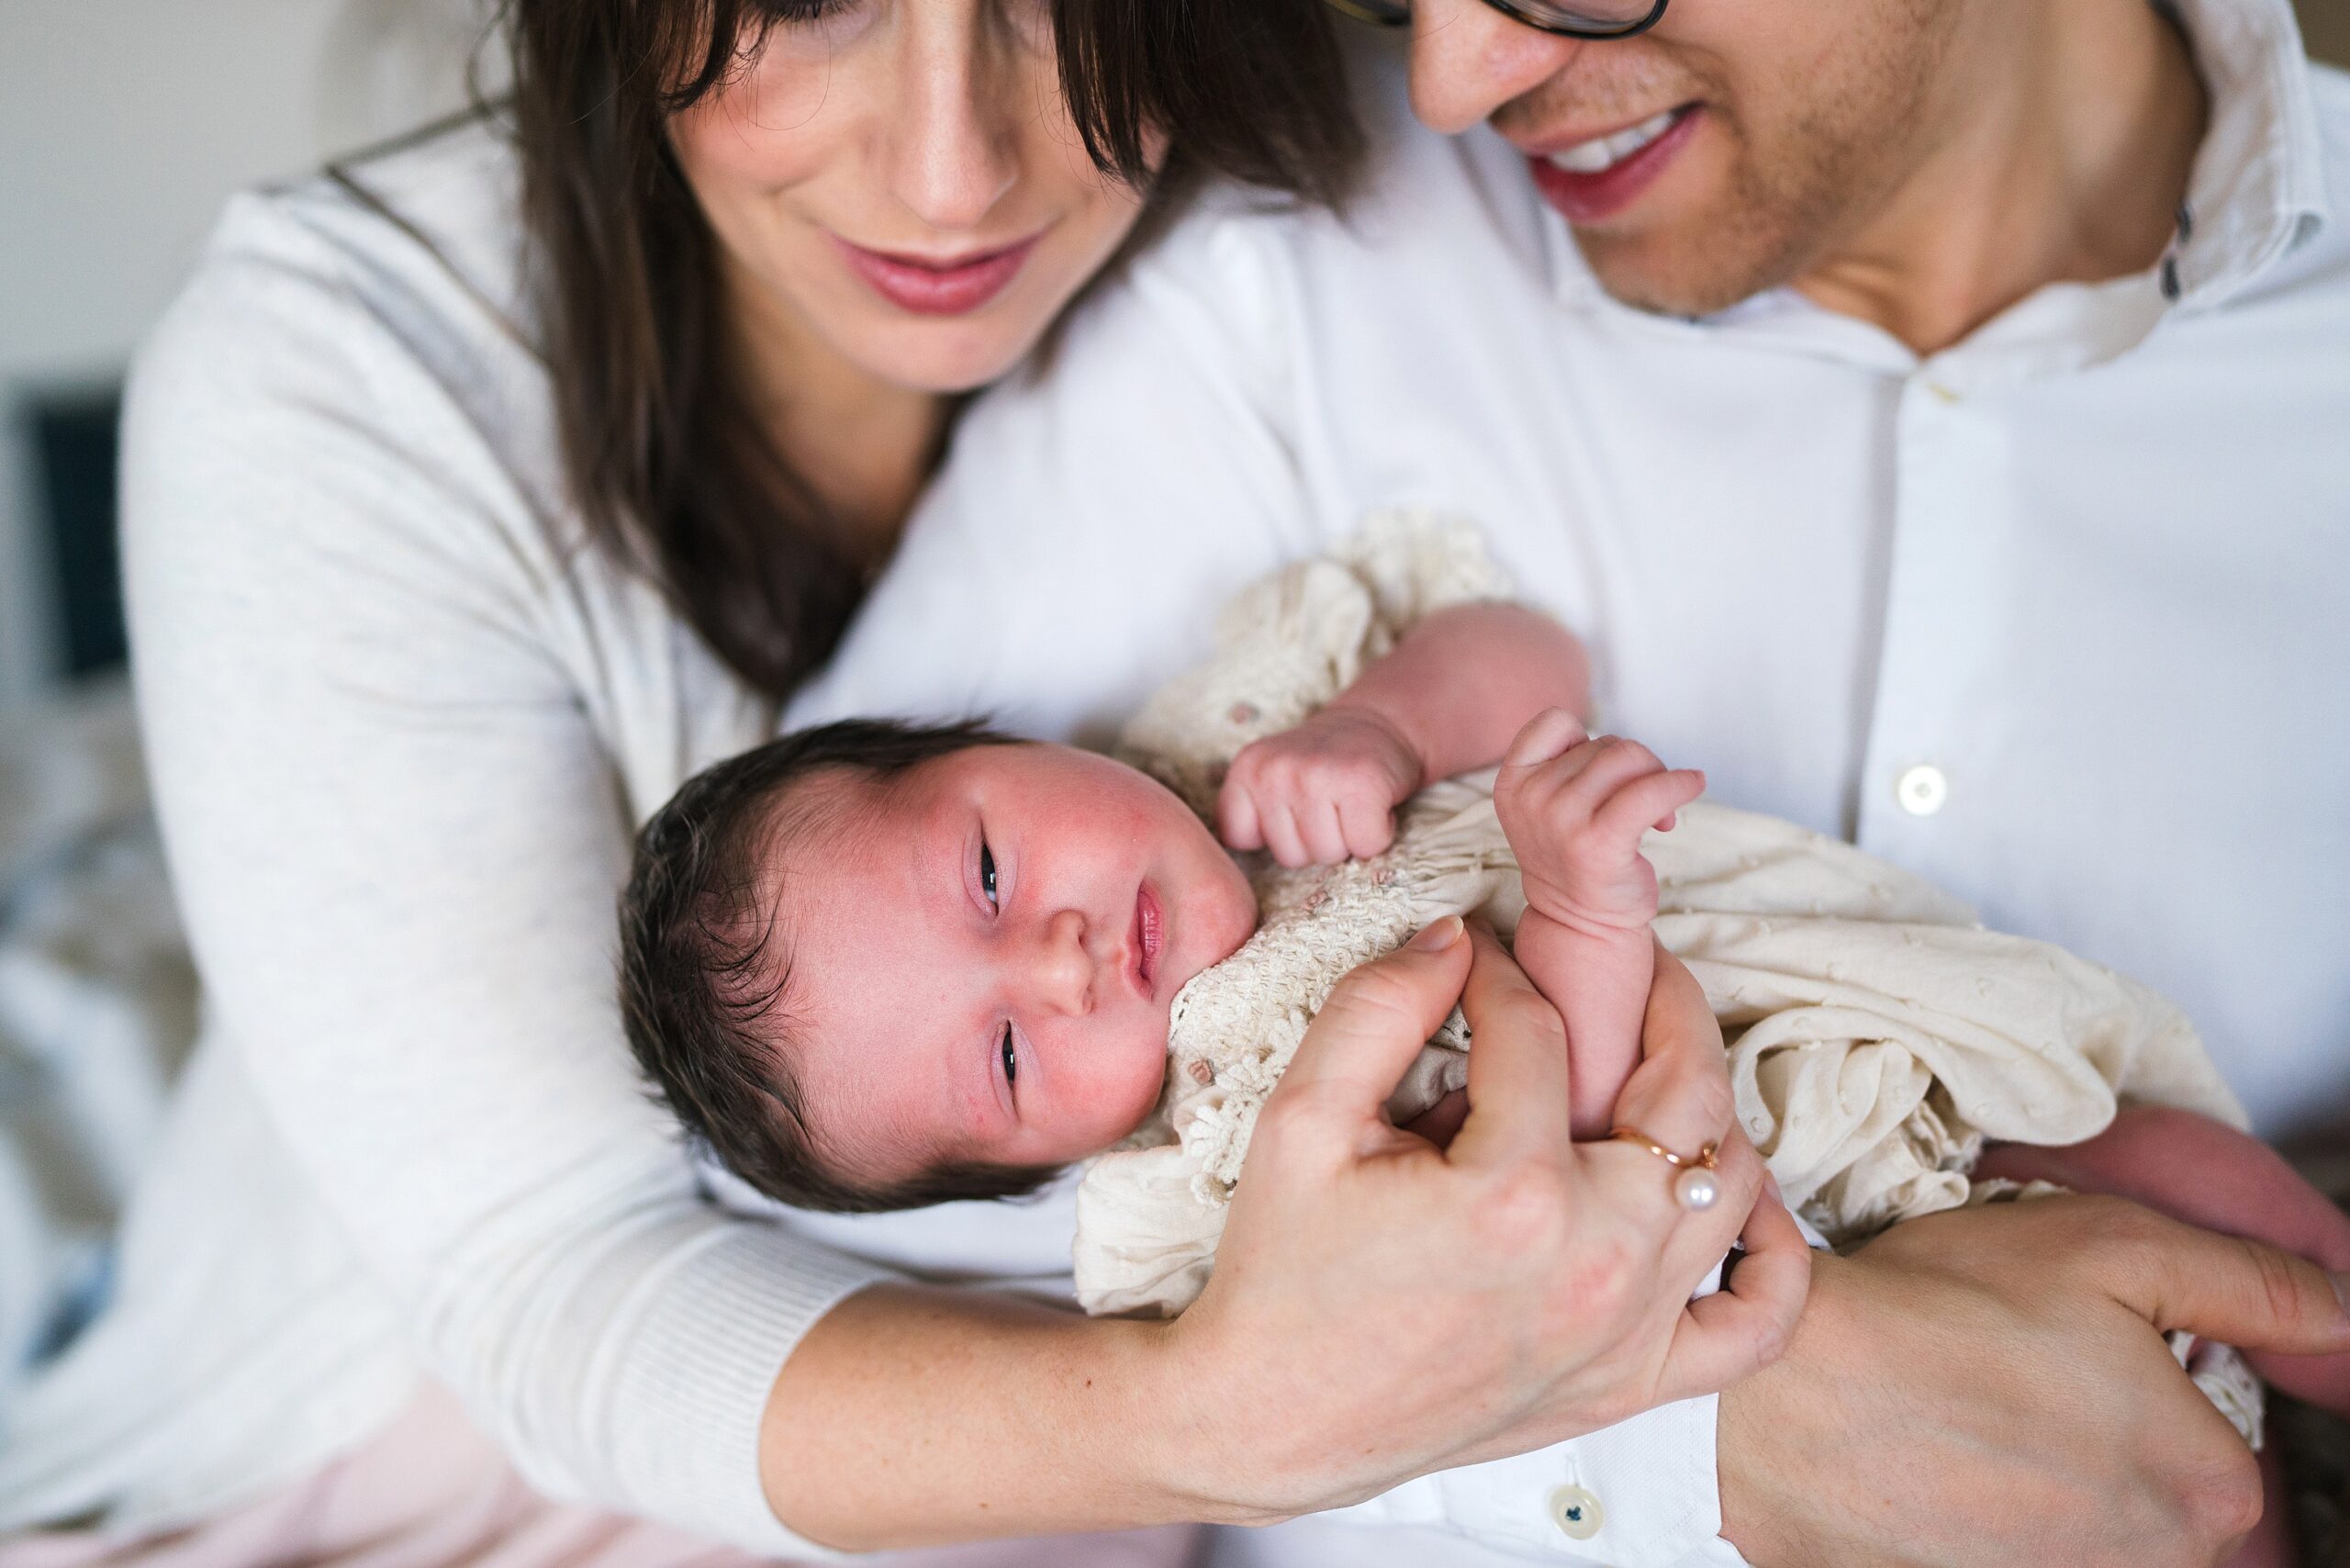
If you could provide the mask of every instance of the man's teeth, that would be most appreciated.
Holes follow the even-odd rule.
[[[1666,110],[1612,136],[1595,138],[1549,154],[1549,161],[1555,166],[1569,173],[1600,174],[1627,159],[1662,135],[1674,123],[1678,110]]]

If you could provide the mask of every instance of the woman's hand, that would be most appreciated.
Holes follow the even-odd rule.
[[[1664,960],[1647,1025],[1644,1060],[1623,1092],[1622,1115],[1677,1148],[1721,1142],[1722,1202],[1695,1214],[1674,1203],[1669,1167],[1625,1143],[1572,1144],[1568,1134],[1570,1068],[1560,1018],[1492,936],[1449,921],[1341,983],[1261,1114],[1208,1290],[1168,1332],[1176,1353],[1196,1371],[1181,1420],[1220,1436],[1221,1459],[1184,1481],[1219,1516],[1233,1506],[1266,1519],[1355,1502],[1423,1473],[1539,1448],[1606,1426],[1654,1406],[1718,1390],[1773,1360],[1792,1332],[1806,1294],[1810,1254],[1784,1207],[1763,1189],[1762,1163],[1735,1129],[1718,1027],[1687,971]],[[1458,996],[1473,1029],[1467,1120],[1445,1150],[1387,1123],[1383,1102]],[[1731,1290],[1692,1304],[1688,1298],[1743,1230],[1749,1250]]]

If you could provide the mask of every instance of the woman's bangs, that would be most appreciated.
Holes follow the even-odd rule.
[[[770,28],[811,11],[812,0],[701,0],[696,5],[679,5],[671,0],[644,0],[637,13],[643,23],[640,50],[633,51],[662,84],[661,102],[664,111],[675,115],[748,72],[755,63]]]

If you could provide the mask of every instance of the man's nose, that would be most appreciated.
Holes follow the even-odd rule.
[[[1049,916],[1036,932],[1033,946],[1025,957],[1025,980],[1030,1004],[1041,1010],[1072,1015],[1088,1014],[1093,1005],[1098,965],[1086,946],[1087,924],[1081,913],[1065,909]]]
[[[1410,97],[1416,115],[1431,129],[1449,135],[1467,130],[1564,68],[1588,41],[1545,33],[1514,21],[1483,0],[1415,0],[1409,72]]]
[[[1018,64],[991,36],[981,4],[931,4],[901,7],[906,20],[897,61],[900,110],[889,130],[889,177],[894,193],[926,226],[950,231],[976,229],[1019,176],[1017,133],[1009,115],[1014,105],[1025,105]]]

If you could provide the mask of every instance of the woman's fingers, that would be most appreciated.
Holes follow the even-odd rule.
[[[1734,1107],[1721,1032],[1703,991],[1686,967],[1660,945],[1642,1040],[1643,1056],[1618,1097],[1614,1118],[1617,1126],[1634,1127],[1677,1154],[1693,1159],[1708,1144],[1725,1142],[1730,1134]]]
[[[1773,1183],[1760,1192],[1740,1236],[1746,1250],[1722,1291],[1689,1304],[1670,1347],[1659,1390],[1661,1403],[1717,1392],[1775,1360],[1790,1340],[1808,1294],[1812,1251]]]
[[[1284,1076],[1267,1103],[1258,1137],[1268,1122],[1294,1114],[1293,1106],[1310,1104],[1348,1133],[1383,1118],[1383,1109],[1406,1069],[1451,1011],[1468,974],[1472,954],[1458,916],[1448,916],[1433,924],[1407,945],[1351,972],[1338,983],[1309,1028]]]
[[[1450,1148],[1455,1160],[1500,1163],[1530,1154],[1553,1159],[1568,1146],[1571,1075],[1564,1023],[1491,931],[1481,925],[1470,928],[1475,955],[1460,1001],[1473,1039],[1468,1060],[1469,1115]]]

